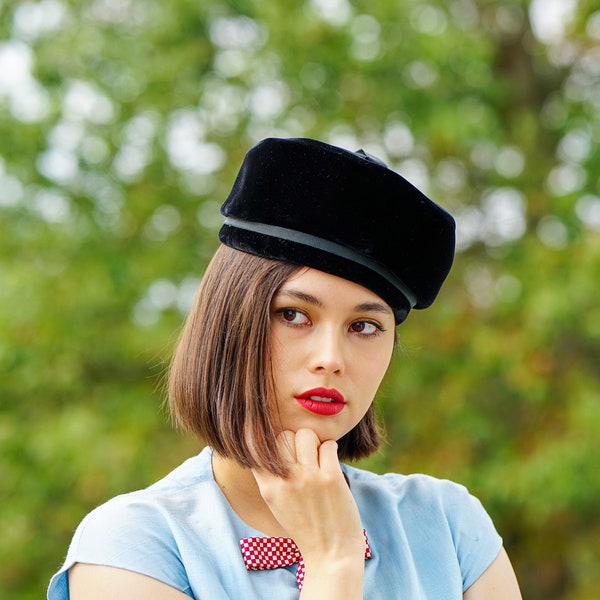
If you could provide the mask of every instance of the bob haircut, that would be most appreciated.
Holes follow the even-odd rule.
[[[282,284],[301,267],[285,262],[264,258],[222,245],[217,250],[206,270],[194,303],[180,337],[169,372],[168,399],[171,414],[180,427],[198,436],[221,456],[234,459],[245,467],[263,469],[282,476],[287,473],[277,453],[273,411],[276,404],[270,340],[270,310],[273,297]],[[379,448],[380,436],[372,404],[364,417],[353,429],[338,441],[338,455],[341,460],[354,460],[368,456]]]

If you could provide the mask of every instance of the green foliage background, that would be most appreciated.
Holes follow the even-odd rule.
[[[503,536],[527,599],[592,600],[600,597],[600,303],[600,10],[593,0],[377,0],[39,0],[0,2],[0,589],[3,598],[38,599],[63,557],[74,528],[86,512],[110,496],[147,485],[199,448],[199,443],[172,430],[162,407],[161,379],[190,300],[216,242],[220,207],[248,146],[267,135],[310,136],[379,155],[458,216],[460,244],[455,266],[438,303],[424,313],[414,313],[400,329],[401,346],[378,400],[390,441],[369,466],[378,470],[420,471],[461,481],[483,500]]]

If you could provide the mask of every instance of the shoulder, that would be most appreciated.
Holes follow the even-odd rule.
[[[405,519],[426,514],[429,520],[433,519],[447,523],[451,529],[460,529],[464,521],[470,519],[474,525],[473,519],[477,516],[485,527],[489,527],[491,521],[478,498],[472,495],[464,485],[452,481],[423,474],[411,474],[407,475],[392,473],[378,474],[344,465],[344,470],[354,495],[358,503],[379,508],[384,511],[400,511]]]
[[[458,561],[463,578],[464,590],[471,585],[492,562],[500,550],[502,542],[489,515],[480,502],[464,485],[448,480],[421,474],[402,475],[393,473],[381,475],[344,466],[345,471],[365,524],[369,525],[369,530],[387,537],[393,531],[393,537],[406,540],[412,550],[422,547],[423,555],[431,557],[434,552],[450,561]]]
[[[372,472],[344,465],[344,470],[352,489],[359,495],[367,495],[373,498],[380,497],[400,503],[431,507],[436,506],[445,511],[450,511],[461,506],[465,503],[469,504],[474,501],[478,502],[469,492],[465,486],[447,479],[440,479],[426,474],[412,474],[406,475],[394,473],[388,473],[380,475]]]
[[[203,490],[209,487],[212,481],[210,466],[210,451],[206,448],[202,453],[187,460],[162,479],[145,489],[127,493],[115,497],[91,511],[81,523],[72,542],[80,547],[106,548],[116,544],[129,544],[134,547],[141,542],[164,546],[173,542],[174,533],[193,512],[191,505],[198,506],[206,495]]]
[[[189,459],[162,479],[145,489],[116,496],[93,510],[81,521],[74,535],[63,567],[52,580],[50,590],[58,589],[65,584],[67,570],[77,562],[130,570],[160,580],[177,589],[186,590],[188,585],[186,574],[181,563],[181,546],[189,520],[203,511],[204,497],[211,494],[203,491],[210,488],[211,477],[210,450],[206,449],[202,453]]]

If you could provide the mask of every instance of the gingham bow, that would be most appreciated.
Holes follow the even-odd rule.
[[[298,563],[296,578],[301,591],[305,573],[305,566],[300,552],[293,539],[282,537],[249,537],[240,539],[240,547],[247,570],[265,570],[288,566]],[[365,540],[365,559],[373,558],[366,533],[363,529]]]

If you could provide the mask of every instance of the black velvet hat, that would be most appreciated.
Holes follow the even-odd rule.
[[[248,253],[310,267],[353,281],[373,291],[392,307],[398,324],[404,320],[411,308],[427,308],[434,300],[454,261],[455,225],[453,217],[429,199],[401,176],[388,168],[384,163],[361,150],[353,152],[311,139],[269,139],[262,141],[248,151],[232,190],[220,210],[226,218],[218,236],[224,244]]]

